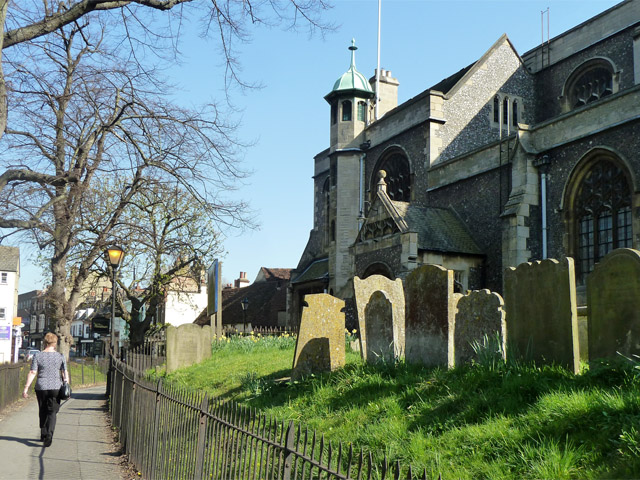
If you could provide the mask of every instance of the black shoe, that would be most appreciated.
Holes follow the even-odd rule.
[[[52,436],[48,435],[47,435],[44,440],[44,447],[48,447],[51,446],[52,442]]]
[[[45,439],[46,438],[44,434],[41,434],[40,441],[44,441]]]

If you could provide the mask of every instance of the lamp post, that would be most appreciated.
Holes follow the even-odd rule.
[[[112,271],[112,306],[110,326],[110,338],[111,348],[114,349],[115,341],[115,333],[114,329],[115,323],[115,313],[116,291],[116,272],[122,261],[125,252],[119,246],[113,246],[107,249],[108,258]]]
[[[246,334],[246,318],[247,310],[249,305],[249,301],[248,297],[245,297],[241,302],[241,304],[243,312],[243,334]]]

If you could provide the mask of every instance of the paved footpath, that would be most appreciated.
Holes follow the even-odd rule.
[[[22,401],[24,405],[13,408],[0,418],[0,480],[55,479],[102,480],[123,479],[123,471],[120,467],[119,454],[115,451],[110,430],[106,422],[106,399],[104,386],[98,386],[72,392],[72,398],[63,404],[58,414],[56,427],[52,445],[46,449],[39,440],[40,434],[35,394],[30,394],[30,399]]]

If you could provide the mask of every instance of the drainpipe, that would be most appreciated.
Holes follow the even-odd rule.
[[[538,168],[541,176],[540,185],[541,220],[542,242],[542,259],[548,258],[548,239],[547,216],[547,180],[548,170],[550,163],[549,155],[543,155],[534,161],[533,165]]]
[[[359,160],[359,205],[358,228],[360,231],[365,220],[364,210],[364,206],[365,202],[364,197],[365,190],[364,185],[364,164],[366,156],[366,151],[370,146],[370,140],[364,142],[359,146],[362,151]]]

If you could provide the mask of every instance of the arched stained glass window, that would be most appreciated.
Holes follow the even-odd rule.
[[[631,196],[631,190],[624,172],[614,163],[608,160],[600,160],[594,164],[583,178],[578,188],[575,203],[575,212],[577,239],[577,266],[579,280],[584,283],[587,274],[592,271],[595,264],[614,248],[632,247]]]
[[[495,96],[493,102],[493,120],[495,123],[499,123],[500,107],[500,100],[498,96]]]
[[[377,174],[380,170],[384,170],[387,174],[385,180],[387,187],[387,194],[393,200],[408,202],[411,200],[411,178],[409,161],[404,154],[397,151],[385,157],[378,164],[373,172],[371,183],[371,191],[375,193],[375,186],[378,180]]]

